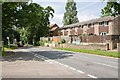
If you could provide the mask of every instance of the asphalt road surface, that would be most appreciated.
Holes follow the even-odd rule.
[[[3,69],[3,77],[6,78],[118,78],[118,59],[114,58],[105,57],[91,54],[79,53],[58,50],[46,47],[30,47],[32,48],[22,49],[15,49],[16,55],[4,58],[2,63]]]

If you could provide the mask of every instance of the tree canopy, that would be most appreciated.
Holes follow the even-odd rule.
[[[6,37],[10,37],[12,39],[16,37],[12,35],[15,35],[16,34],[15,32],[17,31],[19,35],[21,40],[25,42],[32,42],[33,38],[37,44],[38,40],[39,42],[40,37],[46,36],[47,35],[49,31],[49,27],[48,27],[50,23],[49,20],[50,17],[53,17],[54,10],[53,9],[51,6],[49,6],[45,8],[36,3],[32,3],[28,4],[27,2],[8,2],[3,3],[2,11],[3,9],[2,17],[3,21],[2,19],[3,29],[2,27],[3,35],[2,34],[4,42],[6,39]],[[14,27],[17,29],[16,31],[14,28]]]
[[[66,12],[64,14],[63,21],[64,25],[67,25],[79,22],[77,15],[77,13],[76,2],[73,1],[75,0],[68,0],[67,4],[66,2],[66,7],[65,8]]]
[[[120,15],[120,2],[117,1],[119,0],[109,0],[104,8],[104,10],[103,8],[101,14],[102,12],[102,16],[116,16]]]

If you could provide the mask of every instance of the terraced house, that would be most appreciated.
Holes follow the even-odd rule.
[[[120,16],[115,17],[111,16],[106,16],[108,17],[103,17],[90,20],[86,21],[73,24],[64,26],[60,28],[61,36],[67,36],[75,38],[76,36],[78,37],[82,35],[81,40],[81,42],[85,42],[92,43],[96,42],[97,43],[108,43],[109,45],[109,49],[113,49],[117,47],[117,43],[119,43],[120,41]]]

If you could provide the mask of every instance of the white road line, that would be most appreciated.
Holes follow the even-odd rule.
[[[78,72],[83,74],[84,73],[86,72],[81,71],[67,65],[65,65],[54,60],[53,60],[41,55],[38,56],[38,55],[34,53],[34,56],[40,58],[43,57],[41,58],[45,58],[42,60],[44,60],[47,62],[52,64],[55,63],[59,64],[65,67]],[[94,78],[98,78],[92,75],[86,75],[89,77]],[[33,52],[29,52],[32,53],[33,55]],[[48,59],[46,60],[44,59]],[[42,57],[40,57],[40,56],[41,56]]]
[[[83,74],[85,72],[78,70],[76,71]]]
[[[90,62],[101,65],[107,66],[108,67],[117,68],[119,67],[109,65],[107,64],[102,63],[93,61],[90,61]],[[76,57],[72,57],[72,58],[81,60],[81,59]]]
[[[92,75],[88,74],[89,77],[94,78],[98,78]]]
[[[106,66],[114,68],[118,68],[119,67],[109,65],[107,64],[96,62],[92,62],[94,63]]]
[[[52,64],[54,63],[48,60],[44,60],[47,62]]]
[[[65,65],[64,66],[68,68],[70,66]]]
[[[63,64],[58,62],[58,64],[63,65],[65,64]]]
[[[75,69],[75,68],[69,67],[70,69],[78,71]]]

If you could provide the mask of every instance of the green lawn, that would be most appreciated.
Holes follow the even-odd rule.
[[[13,49],[17,49],[19,47],[15,46],[10,46],[10,47],[6,45],[4,45],[4,48],[2,50],[2,56],[6,56],[6,51],[13,50]]]
[[[4,48],[5,52],[7,50],[11,50],[19,48],[16,46],[9,46],[5,45]]]
[[[66,48],[57,48],[55,49],[65,50],[69,51],[78,52],[86,53],[99,55],[113,57],[118,58],[119,57],[120,59],[120,52],[118,56],[118,52],[111,52],[99,50],[92,50],[80,49]]]

